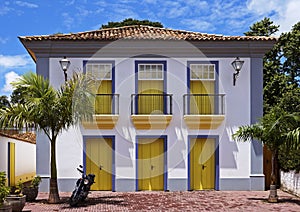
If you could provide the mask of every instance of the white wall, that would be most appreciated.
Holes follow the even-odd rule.
[[[233,69],[230,63],[236,58],[209,58],[209,60],[219,61],[219,86],[220,92],[225,94],[226,104],[225,121],[217,130],[189,130],[186,126],[183,119],[183,94],[187,93],[186,84],[186,69],[187,59],[181,58],[117,58],[106,58],[102,60],[114,60],[116,65],[116,93],[120,94],[120,115],[119,120],[114,130],[86,130],[82,128],[71,128],[68,132],[63,134],[58,138],[57,151],[57,157],[58,173],[59,177],[66,178],[78,177],[76,167],[82,163],[83,154],[82,139],[82,135],[116,135],[116,178],[135,178],[135,139],[136,135],[168,135],[168,178],[187,178],[187,135],[218,135],[220,146],[220,178],[248,178],[250,173],[250,143],[237,143],[231,139],[232,133],[241,125],[250,124],[250,58],[242,58],[245,63],[237,81],[236,87],[232,85],[232,79]],[[167,60],[167,92],[173,94],[173,117],[169,127],[165,130],[154,130],[148,131],[136,130],[132,124],[130,118],[130,95],[135,93],[134,60]],[[50,79],[52,84],[58,88],[64,81],[63,75],[58,62],[61,58],[50,58]],[[83,70],[83,61],[90,58],[67,58],[71,61],[71,65],[68,71],[68,77],[75,71],[79,72]],[[198,61],[208,60],[203,58],[193,58],[187,60]]]
[[[26,142],[15,139],[9,138],[0,135],[0,171],[4,171],[8,174],[8,142],[16,143],[15,144],[15,177],[26,174],[33,173],[36,171],[36,145],[31,143]]]

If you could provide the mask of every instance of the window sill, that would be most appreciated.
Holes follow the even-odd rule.
[[[93,121],[91,122],[82,122],[83,127],[86,129],[113,129],[118,121],[119,115],[111,114],[102,114],[100,115],[93,115]]]
[[[184,119],[188,128],[193,129],[216,129],[221,125],[225,118],[225,115],[184,115]]]
[[[150,115],[131,115],[131,118],[134,125],[136,129],[144,129],[148,130],[153,129],[166,129],[168,126],[172,118],[172,115],[152,115],[148,114]]]

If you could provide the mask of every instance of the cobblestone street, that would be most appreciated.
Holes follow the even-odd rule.
[[[280,199],[279,203],[267,203],[268,191],[209,191],[175,192],[102,192],[92,192],[86,201],[74,208],[70,207],[68,201],[71,193],[60,193],[61,200],[61,204],[45,204],[49,193],[40,193],[36,202],[32,203],[27,203],[23,210],[36,212],[47,211],[258,211],[291,211],[300,212],[300,199],[294,196],[279,190],[278,193]]]

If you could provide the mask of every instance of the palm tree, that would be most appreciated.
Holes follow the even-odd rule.
[[[92,108],[91,99],[92,95],[90,91],[92,87],[92,81],[83,75],[76,74],[58,90],[54,89],[50,84],[48,80],[42,77],[31,72],[24,75],[13,84],[14,88],[22,88],[25,92],[24,98],[25,98],[24,104],[17,103],[17,104],[5,109],[1,109],[0,114],[0,128],[11,127],[16,127],[20,129],[27,125],[34,125],[37,131],[41,131],[47,136],[50,142],[50,149],[51,157],[50,161],[51,171],[48,203],[57,203],[60,201],[57,182],[56,153],[56,141],[59,134],[73,125],[77,124],[81,119],[90,120],[93,112]],[[85,105],[81,103],[85,101]]]
[[[272,160],[271,167],[272,165],[271,179],[270,194],[268,198],[269,202],[277,202],[278,200],[276,189],[275,161],[279,150],[282,145],[288,145],[292,148],[300,148],[299,135],[300,135],[299,130],[299,114],[288,114],[279,108],[275,107],[267,114],[257,123],[253,125],[247,126],[241,126],[233,136],[233,138],[239,141],[249,141],[253,139],[261,141],[272,153]]]

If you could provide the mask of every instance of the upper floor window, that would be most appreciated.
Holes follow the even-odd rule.
[[[87,64],[86,67],[86,72],[87,74],[91,74],[93,76],[98,80],[112,80],[112,64],[107,63],[109,64],[100,63],[102,64],[93,63],[91,64]]]
[[[163,64],[139,64],[138,67],[138,79],[141,80],[163,80]]]
[[[215,65],[213,64],[190,64],[190,79],[193,80],[215,80]]]

